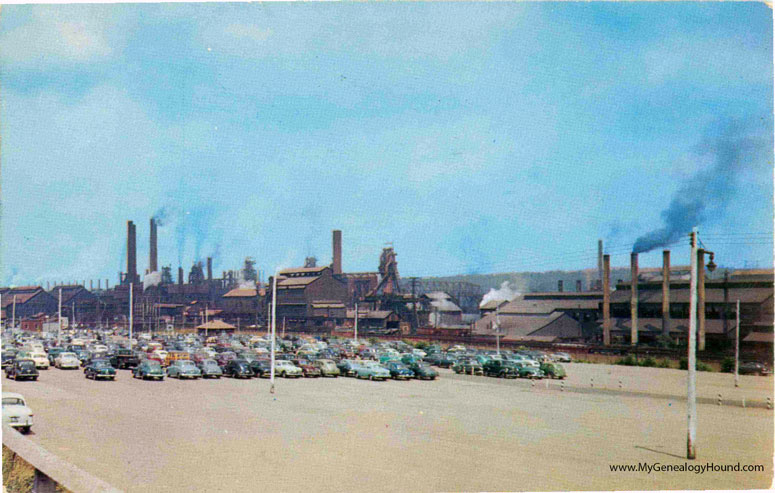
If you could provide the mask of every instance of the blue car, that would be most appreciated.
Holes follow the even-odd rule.
[[[408,380],[414,378],[415,374],[412,370],[402,363],[397,361],[390,361],[384,365],[390,373],[392,378],[398,380]]]

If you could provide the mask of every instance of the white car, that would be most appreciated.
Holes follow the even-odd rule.
[[[58,354],[54,361],[54,367],[61,369],[78,369],[80,366],[80,361],[76,354],[71,352],[65,352]]]
[[[48,369],[50,365],[48,358],[45,352],[32,351],[28,356],[29,358],[33,360],[37,369]]]
[[[33,415],[31,409],[27,407],[25,399],[21,394],[8,392],[2,392],[2,423],[8,425],[25,433],[29,432],[33,422]]]
[[[275,373],[281,377],[302,377],[303,373],[302,369],[298,367],[291,362],[286,360],[275,360]]]

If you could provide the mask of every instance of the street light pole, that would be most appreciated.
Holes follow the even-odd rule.
[[[130,350],[133,349],[133,340],[132,342],[133,333],[133,283],[130,282],[129,285],[129,340]]]
[[[57,346],[61,348],[61,341],[62,319],[62,291],[60,287],[59,291],[58,310],[58,325],[57,342]]]
[[[735,387],[739,387],[739,336],[740,314],[740,301],[738,298],[736,305],[736,316],[735,339],[735,377],[734,379]]]
[[[276,318],[277,290],[277,279],[278,271],[276,270],[273,280],[272,297],[271,327],[271,351],[270,374],[270,393],[275,393],[275,360]]]
[[[358,317],[359,319],[358,312],[358,303],[355,303],[355,315],[354,334],[354,338],[357,345],[358,331]]]
[[[689,323],[688,346],[688,385],[687,394],[688,424],[687,447],[687,459],[694,460],[696,456],[696,345],[697,307],[697,228],[693,227],[691,235],[691,254],[690,258],[691,264],[690,291]]]
[[[500,357],[500,342],[499,344],[500,336],[500,326],[499,309],[499,305],[496,305],[496,343],[497,353]]]

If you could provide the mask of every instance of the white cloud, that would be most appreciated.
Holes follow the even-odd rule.
[[[28,21],[5,32],[0,37],[0,60],[6,65],[28,68],[37,68],[41,66],[77,64],[98,61],[110,57],[113,53],[112,43],[108,36],[111,23],[104,9],[89,9],[82,6],[71,6],[67,8],[37,5],[30,8],[30,17]]]

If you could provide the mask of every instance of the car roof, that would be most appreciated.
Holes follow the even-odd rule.
[[[2,392],[2,398],[19,398],[26,401],[26,400],[22,394],[11,392]]]

